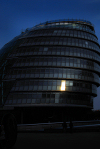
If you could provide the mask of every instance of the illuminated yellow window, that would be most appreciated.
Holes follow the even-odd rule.
[[[65,91],[65,81],[64,79],[61,83],[61,91]]]

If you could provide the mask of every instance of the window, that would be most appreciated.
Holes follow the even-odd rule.
[[[48,51],[48,47],[47,49],[45,46],[44,51]]]
[[[46,101],[46,99],[41,99],[41,103],[45,103]]]
[[[21,102],[21,99],[18,99],[18,104],[22,103]]]
[[[26,99],[22,99],[22,103],[26,103]]]

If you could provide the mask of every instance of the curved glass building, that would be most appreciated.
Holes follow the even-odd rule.
[[[51,116],[52,115],[55,117],[62,117],[67,114],[82,111],[81,113],[87,109],[93,109],[93,98],[97,96],[97,87],[99,86],[100,66],[100,55],[98,39],[95,33],[94,26],[89,21],[83,20],[56,20],[54,21],[49,21],[35,26],[35,27],[28,29],[23,33],[15,38],[4,46],[0,51],[1,75],[1,103],[6,107],[22,108],[24,112],[31,109],[31,112],[38,109],[37,115],[43,115],[44,118],[46,113]]]

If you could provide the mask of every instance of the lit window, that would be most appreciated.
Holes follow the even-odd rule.
[[[65,91],[65,81],[62,81],[61,84],[61,91]]]

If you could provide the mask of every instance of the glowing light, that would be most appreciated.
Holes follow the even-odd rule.
[[[61,84],[61,91],[65,91],[65,81],[62,81]]]

